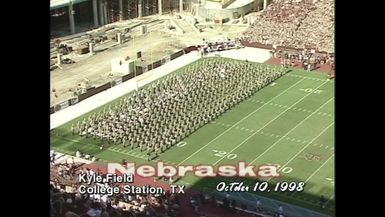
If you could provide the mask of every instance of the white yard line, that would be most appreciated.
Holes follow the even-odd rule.
[[[306,179],[305,183],[309,181],[323,166],[334,156],[334,152],[319,168],[314,172],[313,171],[313,175],[312,173],[311,176]]]
[[[249,136],[244,140],[225,155],[215,162],[213,165],[215,165],[226,157],[239,147],[242,145],[252,137],[268,125],[279,117],[295,105],[302,101],[304,99],[312,93],[307,93],[307,94],[295,102],[294,104],[287,108],[271,120],[265,124],[265,125],[260,128],[255,132]],[[324,85],[327,82],[323,82],[323,83],[316,87],[315,89],[317,89]]]
[[[335,123],[333,122],[330,124],[325,128],[315,137],[305,146],[300,150],[288,161],[282,166],[281,167],[278,171],[281,171],[286,166],[294,159],[305,149],[314,141],[320,136],[330,127]],[[271,177],[267,180],[269,181],[273,178]]]
[[[274,97],[260,107],[249,114],[234,124],[233,125],[233,126],[229,128],[217,136],[205,145],[203,146],[185,159],[179,163],[178,162],[178,166],[180,165],[199,152],[210,144],[217,139],[235,127],[244,120],[246,119],[262,108],[270,102],[276,98],[287,92],[290,89],[298,84],[304,80],[304,78],[302,78],[302,79],[298,81],[279,94]]]
[[[275,142],[267,149],[252,161],[249,163],[251,164],[255,162],[257,160],[273,147],[280,141],[284,138],[300,125],[314,114],[325,105],[331,101],[331,100],[335,98],[333,97],[328,100],[328,101],[323,104],[316,110],[308,116],[295,126],[289,131],[279,139]]]

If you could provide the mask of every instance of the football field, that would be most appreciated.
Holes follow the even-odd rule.
[[[334,215],[334,94],[334,80],[328,80],[325,74],[294,69],[257,92],[222,115],[218,118],[202,127],[151,162],[161,161],[174,165],[225,165],[238,164],[239,160],[254,165],[271,164],[279,166],[281,177],[269,179],[259,179],[263,181],[268,181],[273,184],[277,182],[305,182],[304,190],[300,192],[286,192],[282,193],[266,192],[256,194],[304,207],[327,214]],[[70,129],[71,124],[88,116],[93,111],[51,131],[51,143],[54,150],[74,156],[76,150],[94,155],[102,161],[107,162],[120,162],[124,159],[131,162],[148,164],[145,152],[120,145],[114,145],[102,150],[98,149],[103,142],[92,138],[86,138],[71,134]],[[219,181],[243,181],[251,185],[256,180],[239,178],[221,178],[201,179],[190,174],[179,181],[188,187],[192,187],[207,192],[212,192]],[[321,195],[326,199],[326,207],[321,209],[319,203]]]

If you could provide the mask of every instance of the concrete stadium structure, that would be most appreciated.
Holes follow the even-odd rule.
[[[254,11],[258,11],[266,8],[270,0],[222,0],[218,1],[202,0],[197,4],[193,4],[193,7],[196,12],[196,15],[200,16],[207,19],[221,18],[222,19],[236,19],[244,16],[248,13]]]
[[[181,0],[50,0],[51,20],[51,31],[54,34],[64,35],[69,34],[74,34],[121,20],[126,20],[134,18],[173,11],[177,11],[181,12],[188,7],[191,1]]]
[[[164,64],[189,47],[201,44],[202,40],[213,41],[228,39],[239,39],[241,34],[250,26],[249,17],[240,17],[232,22],[215,23],[213,18],[200,16],[199,9],[212,11],[213,16],[220,17],[224,20],[228,18],[232,19],[234,12],[238,10],[238,15],[242,16],[250,10],[255,11],[263,8],[263,0],[214,0],[210,1],[186,0],[51,0],[51,40],[50,44],[51,96],[50,105],[54,113],[58,104],[61,108],[79,102],[93,94],[92,87],[99,91],[98,87],[111,87],[110,83],[118,79],[126,80]],[[117,58],[124,59],[128,57],[134,62],[135,68],[134,73],[124,73],[111,70],[111,61]],[[212,6],[220,6],[217,11]]]
[[[201,17],[211,19],[215,17],[220,17],[224,19],[243,16],[249,12],[254,11],[258,11],[266,8],[270,0],[181,0],[50,0],[51,22],[51,37],[73,34],[86,31],[95,28],[118,21],[127,20],[157,14],[161,15],[165,13],[174,12],[188,12]]]

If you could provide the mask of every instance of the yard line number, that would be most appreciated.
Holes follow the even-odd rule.
[[[188,142],[183,141],[180,142],[175,145],[178,147],[183,147],[188,144],[186,143]]]
[[[227,152],[226,151],[214,150],[213,151],[215,156],[223,158],[224,157],[226,157],[228,159],[233,159],[237,158],[237,154],[231,153],[227,155]]]
[[[281,172],[287,174],[292,172],[293,170],[293,168],[291,167],[286,166],[286,168],[285,166],[282,170],[281,168]],[[278,167],[276,168],[280,168],[283,167],[279,164],[267,163],[267,165],[272,165]]]
[[[319,94],[323,92],[323,90],[316,90],[311,88],[307,88],[305,89],[301,89],[299,90],[307,93],[312,93]]]
[[[305,160],[310,161],[320,161],[321,159],[322,158],[318,155],[313,154],[309,153],[307,153],[303,156]]]

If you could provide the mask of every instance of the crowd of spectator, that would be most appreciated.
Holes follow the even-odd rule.
[[[51,217],[161,217],[166,216],[173,217],[177,217],[181,216],[179,211],[180,205],[179,195],[168,192],[163,195],[143,194],[117,194],[110,196],[103,194],[80,194],[77,190],[80,185],[78,179],[78,175],[82,174],[91,175],[104,175],[98,170],[93,170],[89,168],[78,167],[79,165],[65,162],[57,164],[51,164],[50,199],[51,213]],[[105,185],[117,186],[120,184],[112,183],[105,183]],[[63,170],[68,172],[63,174]],[[95,185],[95,182],[90,185]]]
[[[236,49],[240,48],[241,46],[239,39],[232,40],[228,38],[227,40],[213,41],[208,41],[204,39],[202,44],[198,46],[198,50],[202,56],[206,55],[206,54],[214,52],[227,50]]]
[[[264,44],[284,46],[296,48],[313,48],[322,51],[333,53],[334,51],[334,0],[273,0],[268,6],[266,10],[256,14],[252,18],[254,21],[248,30],[243,33],[242,40],[253,43],[254,42]]]
[[[287,67],[289,67],[300,66],[304,68],[304,70],[310,71],[315,69],[320,65],[328,64],[332,66],[332,70],[334,70],[334,54],[324,53],[318,53],[313,49],[292,50],[288,51],[288,50],[273,49],[271,52],[271,56],[275,58],[279,58],[281,62],[280,62],[282,66]]]

